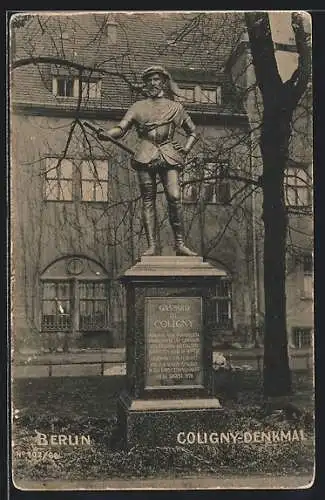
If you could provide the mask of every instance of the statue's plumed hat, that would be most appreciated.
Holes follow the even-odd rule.
[[[145,69],[142,74],[142,80],[144,80],[144,81],[151,75],[157,73],[162,75],[169,80],[171,80],[171,76],[169,72],[163,67],[159,65],[154,65],[156,66],[151,66]]]

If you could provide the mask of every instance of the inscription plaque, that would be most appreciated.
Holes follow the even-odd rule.
[[[202,327],[202,297],[147,297],[145,303],[146,376],[146,388],[165,387],[184,388],[184,386],[203,386],[202,337],[201,333]]]

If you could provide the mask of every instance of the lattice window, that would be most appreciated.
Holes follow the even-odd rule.
[[[53,281],[51,282],[43,282],[42,313],[42,329],[45,331],[67,331],[71,329],[71,286],[69,281]]]
[[[286,169],[285,178],[285,189],[286,205],[292,207],[302,207],[311,205],[310,192],[310,182],[308,178],[308,173],[305,168],[294,167],[290,167]]]
[[[92,201],[103,202],[107,201],[108,193],[108,165],[106,160],[102,160],[88,161],[84,160],[81,164],[81,193],[82,191],[81,199],[84,201]]]
[[[79,295],[80,299],[79,304],[79,310],[80,314],[79,327],[81,331],[106,329],[108,325],[108,301],[107,284],[102,282],[79,282]]]
[[[73,164],[71,160],[63,159],[60,162],[58,158],[48,158],[46,162],[45,183],[45,191],[44,196],[45,200],[60,201],[71,201],[73,197]]]
[[[294,327],[293,330],[293,342],[295,347],[298,348],[310,347],[312,344],[312,328],[300,327]]]
[[[221,279],[217,285],[216,290],[216,318],[217,328],[225,328],[229,329],[232,325],[232,302],[231,281],[228,279]]]
[[[182,193],[184,202],[193,203],[201,200],[206,203],[217,204],[226,204],[230,202],[231,196],[231,187],[229,179],[227,178],[228,168],[228,162],[223,161],[217,162],[209,162],[211,161],[205,163],[203,167],[199,165],[186,169],[183,175],[183,189]]]
[[[313,296],[313,268],[312,255],[310,254],[305,254],[303,257],[303,297],[306,298],[312,298]]]
[[[186,102],[191,103],[195,102],[194,86],[188,86],[182,87],[184,86],[178,86],[178,96],[175,97],[176,100],[186,103]]]
[[[79,94],[79,78],[68,76],[55,76],[52,80],[52,92],[54,96],[63,97],[71,97],[78,98]],[[101,97],[101,79],[97,78],[90,77],[82,79],[81,84],[82,99],[97,99]]]

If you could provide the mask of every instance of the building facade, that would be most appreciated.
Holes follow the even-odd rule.
[[[215,300],[217,315],[214,343],[253,343],[263,324],[263,311],[261,199],[249,180],[258,177],[251,132],[255,109],[246,102],[238,90],[238,71],[247,55],[247,44],[237,43],[244,28],[242,16],[234,13],[196,14],[88,14],[79,15],[41,15],[23,16],[23,22],[11,26],[11,52],[13,64],[11,86],[11,193],[12,207],[14,342],[17,349],[56,350],[96,349],[124,345],[126,296],[118,278],[138,259],[145,248],[145,239],[141,221],[141,202],[135,173],[131,168],[129,155],[110,143],[100,143],[84,126],[85,120],[106,130],[120,120],[131,103],[142,97],[139,75],[148,65],[163,64],[180,87],[177,99],[181,100],[197,126],[199,138],[192,153],[192,160],[182,174],[182,192],[187,243],[206,259],[226,270],[228,276],[217,284]],[[312,326],[311,300],[298,295],[297,282],[310,294],[311,242],[302,234],[310,231],[310,199],[299,183],[300,176],[292,176],[294,183],[288,185],[288,201],[306,209],[292,214],[292,233],[301,237],[288,250],[288,266],[287,295],[290,342],[298,347],[305,343]],[[173,254],[164,196],[158,186],[160,248],[163,255]],[[132,148],[136,142],[136,135],[131,131],[123,141]],[[298,144],[292,146],[294,152],[306,150],[296,133]],[[288,168],[296,169],[307,160],[296,159]],[[252,77],[251,68],[245,71],[245,83]],[[304,129],[305,118],[299,117],[301,125]],[[181,143],[185,140],[180,134],[177,139]],[[309,169],[311,156],[306,153]]]

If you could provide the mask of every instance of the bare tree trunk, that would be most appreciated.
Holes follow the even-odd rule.
[[[286,297],[285,286],[287,219],[284,192],[284,176],[289,154],[289,142],[293,112],[306,88],[310,74],[310,64],[309,35],[304,31],[303,15],[293,12],[291,16],[291,23],[295,38],[298,55],[298,66],[288,81],[282,82],[278,70],[271,30],[267,12],[246,12],[245,16],[256,79],[263,101],[263,114],[260,143],[263,163],[263,198],[264,244],[264,285],[265,307],[264,366],[264,396],[286,396],[292,392],[291,377],[288,354],[286,320]]]
[[[264,364],[264,395],[269,396],[283,396],[291,393],[291,375],[288,356],[286,322],[286,299],[285,282],[287,222],[287,214],[284,196],[284,174],[287,161],[288,144],[290,132],[290,113],[281,111],[278,106],[269,112],[265,109],[265,118],[261,138],[261,148],[264,168],[263,175],[263,216],[265,236],[264,241],[264,279],[265,313]]]

